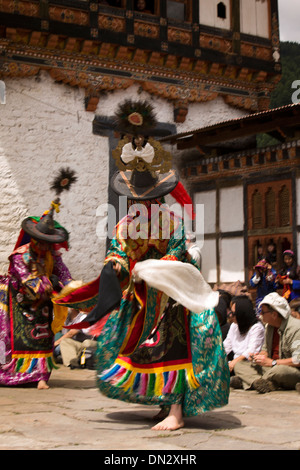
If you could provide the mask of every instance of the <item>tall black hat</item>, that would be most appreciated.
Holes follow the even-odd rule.
[[[61,168],[51,184],[50,189],[55,191],[57,197],[51,202],[50,209],[45,212],[39,219],[38,221],[36,217],[28,217],[23,220],[22,225],[22,229],[35,240],[48,242],[49,243],[62,243],[68,240],[69,235],[66,229],[58,224],[54,219],[54,210],[59,213],[60,199],[60,195],[64,190],[69,190],[71,186],[77,179],[73,170]]]
[[[134,200],[148,200],[162,197],[170,193],[178,185],[178,176],[176,172],[172,167],[172,157],[170,153],[163,149],[160,143],[154,139],[151,135],[156,124],[156,120],[153,112],[153,108],[148,102],[127,100],[119,106],[115,116],[117,128],[125,137],[119,143],[117,147],[112,153],[119,171],[113,177],[111,181],[111,187],[118,195],[122,195]],[[138,136],[141,142],[137,143]]]

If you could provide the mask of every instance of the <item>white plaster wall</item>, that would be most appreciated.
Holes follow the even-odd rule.
[[[266,38],[269,38],[269,9],[268,0],[241,0],[240,6],[241,14],[241,32],[244,33]]]
[[[202,272],[203,276],[207,282],[212,283],[217,283],[216,255],[216,240],[204,240],[203,246],[201,250],[202,264]]]
[[[1,194],[0,219],[0,268],[2,273],[6,271],[8,266],[7,259],[15,244],[23,218],[29,215],[40,216],[49,206],[54,194],[50,192],[49,185],[59,168],[68,166],[77,172],[78,180],[69,192],[61,196],[61,211],[55,217],[70,233],[71,250],[64,254],[64,259],[75,279],[91,280],[98,271],[104,255],[105,241],[98,240],[96,236],[96,221],[95,214],[97,206],[106,199],[108,178],[107,139],[92,135],[92,126],[93,114],[84,111],[84,91],[55,83],[46,73],[42,73],[39,79],[22,79],[6,80],[6,104],[1,106],[0,125],[0,180]]]
[[[240,237],[234,238],[225,238],[220,240],[220,282],[233,282],[238,281],[245,282],[244,263],[244,238]]]
[[[107,137],[95,136],[92,132],[92,122],[96,114],[112,116],[120,102],[126,98],[151,100],[158,121],[173,123],[173,104],[144,92],[140,93],[139,86],[135,85],[126,90],[119,90],[101,97],[96,113],[86,112],[84,106],[84,90],[56,83],[50,77],[47,72],[42,72],[38,78],[6,79],[6,104],[0,106],[0,182],[1,192],[0,221],[0,273],[6,273],[8,266],[7,259],[15,244],[23,218],[29,215],[40,216],[47,209],[54,195],[49,188],[53,175],[59,168],[68,166],[77,172],[78,180],[68,193],[61,195],[61,212],[55,216],[57,221],[64,225],[70,233],[70,251],[64,254],[64,259],[74,278],[87,282],[95,278],[101,270],[106,248],[106,240],[97,237],[96,230],[99,219],[95,214],[100,204],[107,203],[108,176],[109,164],[108,159],[109,143]],[[177,133],[192,130],[223,120],[241,116],[246,113],[230,107],[224,103],[222,97],[210,102],[190,105],[186,122],[177,126]],[[178,152],[172,147],[174,158]]]
[[[238,231],[243,230],[244,224],[243,192],[243,188],[241,185],[236,187],[224,188],[220,190],[220,232],[227,232]]]
[[[231,13],[230,0],[222,0],[226,8],[226,18],[224,19],[217,17],[217,6],[220,0],[199,0],[200,24],[226,29],[230,29],[231,25],[231,19],[230,21]]]
[[[216,229],[216,191],[212,190],[213,191],[205,191],[194,194],[194,205],[197,206],[197,204],[204,204],[204,230],[205,234],[210,234],[215,233]]]
[[[199,128],[209,126],[220,122],[245,116],[250,114],[244,111],[233,107],[226,104],[221,96],[214,100],[201,103],[191,103],[189,106],[189,110],[185,122],[177,125],[177,129],[178,133],[199,129]],[[173,108],[171,104],[172,110],[171,114],[173,117]]]

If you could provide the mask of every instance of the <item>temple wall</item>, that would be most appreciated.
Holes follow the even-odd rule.
[[[54,196],[49,187],[54,175],[62,167],[70,167],[76,171],[78,180],[70,190],[61,196],[61,212],[54,217],[70,232],[70,251],[64,254],[64,259],[75,278],[92,278],[97,270],[104,253],[105,242],[97,240],[95,215],[97,206],[106,196],[108,164],[107,158],[108,146],[107,139],[92,134],[92,126],[93,114],[84,111],[84,91],[55,83],[47,74],[42,74],[38,81],[34,79],[22,79],[6,80],[6,104],[1,107],[0,148],[0,185],[2,192],[0,215],[0,267],[2,272],[7,271],[7,258],[14,247],[23,218],[30,215],[39,216],[48,208]]]

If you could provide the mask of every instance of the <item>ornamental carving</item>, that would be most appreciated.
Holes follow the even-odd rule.
[[[254,45],[249,43],[241,42],[241,55],[252,57],[263,60],[271,61],[272,59],[272,52],[271,48]]]
[[[2,12],[14,14],[20,14],[26,16],[38,17],[40,13],[39,4],[40,3],[32,3],[27,1],[9,0],[0,0],[0,9]]]
[[[261,103],[261,106],[259,106],[257,96],[249,97],[233,96],[229,94],[228,93],[225,97],[224,95],[224,101],[229,105],[236,107],[236,108],[245,109],[252,112],[256,112],[268,109],[268,107],[266,107],[267,102]],[[270,97],[268,100],[268,105],[270,102]]]
[[[0,76],[3,77],[28,77],[32,76],[37,75],[40,69],[39,67],[20,63],[12,62],[0,62]]]
[[[186,45],[191,45],[192,43],[192,35],[190,32],[177,28],[173,28],[169,27],[168,30],[168,41],[173,42],[177,42]]]
[[[279,29],[278,18],[276,13],[273,13],[272,18],[272,44],[274,48],[279,48],[280,46],[280,40]]]
[[[103,15],[99,15],[98,18],[98,27],[101,29],[106,29],[111,31],[120,32],[125,32],[126,28],[126,24],[124,19],[122,18],[111,16]]]
[[[232,61],[214,61],[214,51],[216,50],[228,58],[232,53],[232,40],[207,32],[199,34],[199,49],[194,49],[194,54],[184,57],[167,52],[177,44],[192,46],[192,36],[197,28],[188,29],[168,25],[168,38],[161,39],[160,23],[147,22],[144,18],[134,18],[133,29],[127,30],[128,15],[119,16],[113,12],[110,16],[105,8],[105,13],[98,14],[96,10],[96,2],[90,4],[91,9],[83,10],[55,5],[49,1],[49,19],[44,19],[41,23],[43,27],[39,31],[18,27],[7,27],[4,35],[0,40],[1,61],[0,66],[0,76],[23,77],[37,74],[41,70],[47,70],[55,80],[64,82],[72,86],[80,86],[86,90],[85,106],[89,111],[96,108],[101,92],[127,88],[136,83],[147,92],[172,102],[174,106],[175,122],[184,122],[189,103],[211,101],[220,96],[230,105],[250,111],[262,110],[268,108],[270,93],[280,78],[279,74],[253,68],[252,64],[247,62],[247,57],[273,62],[272,49],[262,44],[252,44],[248,41],[241,43],[242,53]],[[23,15],[40,17],[38,3],[22,0],[0,0],[0,10],[14,14],[22,12]],[[74,23],[77,32],[79,25],[90,31],[90,36],[86,37],[49,33],[52,20],[68,24],[68,31]],[[109,36],[114,33],[127,33],[127,44],[111,41],[103,42],[105,35],[100,32],[105,30],[109,32]],[[151,50],[151,39],[155,39],[157,44],[161,44],[161,50]],[[99,23],[90,28],[90,10]],[[207,52],[211,51],[210,58],[200,59],[202,48]],[[143,38],[149,40],[149,48],[145,49]],[[238,59],[246,58],[245,64],[239,64]]]
[[[141,36],[150,38],[154,39],[159,38],[159,35],[160,31],[159,26],[155,25],[156,24],[145,23],[137,21],[135,21],[134,24],[134,34]]]
[[[217,50],[226,53],[232,53],[232,41],[221,37],[217,37],[210,35],[205,34],[201,34],[199,38],[199,43],[200,47],[204,48]]]
[[[51,6],[49,6],[49,16],[50,20],[61,21],[59,22],[70,23],[74,23],[80,25],[85,26],[89,25],[89,14],[83,11],[70,9]]]
[[[83,88],[90,89],[95,91],[99,91],[103,90],[110,91],[120,89],[125,89],[129,87],[133,84],[133,80],[127,79],[123,79],[111,76],[106,75],[95,75],[91,73],[81,72],[74,70],[69,70],[57,69],[55,68],[50,70],[51,77],[57,81],[61,81],[72,86],[79,86]]]
[[[209,86],[203,83],[202,83],[195,87],[184,87],[159,83],[155,83],[148,81],[141,84],[142,87],[145,91],[176,102],[184,100],[186,103],[191,102],[204,102],[214,100],[219,94],[216,90],[213,85]]]

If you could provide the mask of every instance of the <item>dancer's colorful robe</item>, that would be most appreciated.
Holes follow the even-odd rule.
[[[53,314],[53,306],[51,300],[43,301],[42,295],[50,284],[49,278],[31,270],[30,265],[32,261],[28,243],[16,248],[10,258],[9,274],[0,277],[0,385],[16,385],[44,380],[48,381],[52,369],[54,365],[52,360],[53,352]],[[62,286],[68,284],[71,280],[70,272],[64,264],[60,256],[53,255],[51,273],[56,275]]]
[[[168,297],[162,292],[149,286],[145,282],[135,283],[132,274],[133,268],[137,262],[149,259],[172,260],[187,262],[185,239],[177,219],[172,217],[170,221],[170,236],[162,238],[151,238],[150,219],[147,227],[149,231],[143,238],[134,239],[129,236],[134,220],[131,216],[127,216],[116,226],[116,233],[106,257],[105,263],[118,262],[122,266],[119,278],[122,291],[121,305],[100,321],[102,330],[98,338],[97,363],[97,381],[100,391],[108,397],[136,403],[165,406],[182,403],[184,416],[192,416],[227,404],[229,392],[229,371],[223,346],[220,328],[214,309],[206,310],[201,313],[191,312]],[[73,299],[73,306],[79,306],[80,292]],[[91,293],[88,298],[92,297],[93,283],[84,288]],[[72,295],[65,301],[72,302]]]

